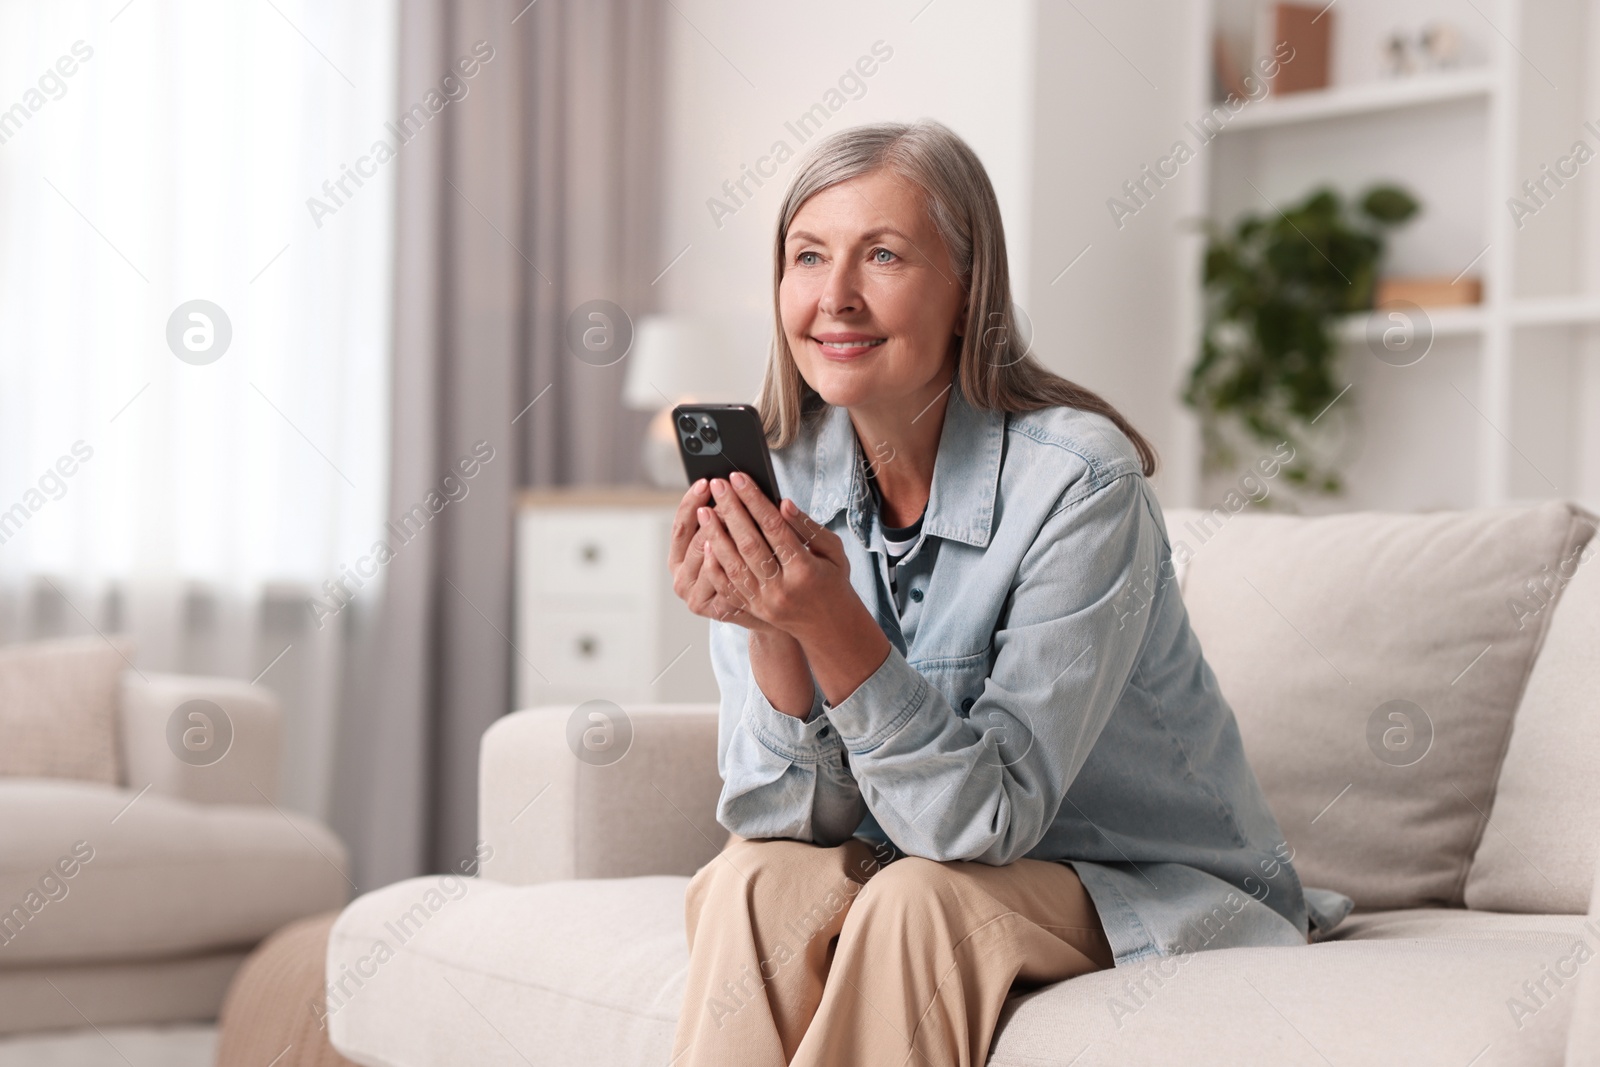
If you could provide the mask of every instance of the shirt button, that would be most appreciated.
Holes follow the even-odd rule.
[[[969,697],[962,700],[961,705],[961,710],[968,713],[974,704],[974,698]]]
[[[819,737],[826,737],[829,732],[829,727],[825,725],[819,729],[818,734]]]
[[[911,599],[916,602],[921,602],[924,598],[924,592],[920,589],[915,588],[911,590],[910,595]]]

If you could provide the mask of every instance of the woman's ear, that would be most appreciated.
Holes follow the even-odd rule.
[[[954,332],[956,336],[961,337],[965,336],[968,313],[968,304],[964,297],[961,308],[954,326]]]

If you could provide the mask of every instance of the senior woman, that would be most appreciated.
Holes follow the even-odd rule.
[[[685,901],[690,958],[674,1066],[982,1064],[1009,993],[1140,960],[1219,946],[1305,944],[1311,929],[1338,921],[1349,899],[1304,892],[1179,597],[1161,510],[1150,487],[1154,450],[1104,399],[1047,371],[1017,345],[1003,232],[993,189],[976,154],[942,124],[857,126],[821,141],[799,165],[780,209],[775,248],[776,330],[759,401],[784,500],[774,507],[744,475],[693,484],[679,507],[669,555],[676,593],[711,623],[713,663],[721,690],[718,820],[731,832],[727,847],[692,878]]]

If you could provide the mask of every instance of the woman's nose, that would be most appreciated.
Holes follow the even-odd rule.
[[[837,263],[830,271],[819,299],[819,309],[831,316],[859,311],[863,302],[859,287],[859,280],[851,263]]]

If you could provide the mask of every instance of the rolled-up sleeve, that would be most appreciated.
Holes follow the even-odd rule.
[[[890,839],[906,853],[942,861],[968,859],[1001,866],[1023,857],[1042,839],[1130,679],[1148,629],[1162,537],[1141,476],[1125,473],[1092,490],[1076,485],[1059,499],[1025,554],[994,640],[992,668],[966,719],[958,715],[941,692],[896,651],[843,702],[824,711],[849,753],[849,766],[868,808]]]
[[[724,784],[717,808],[718,823],[745,838],[791,838],[831,847],[851,837],[867,810],[860,790],[850,770],[842,741],[823,711],[822,696],[813,684],[813,703],[805,721],[773,708],[754,679],[748,654],[748,631],[732,623],[711,622],[711,658],[721,693],[719,717],[718,768]]]

